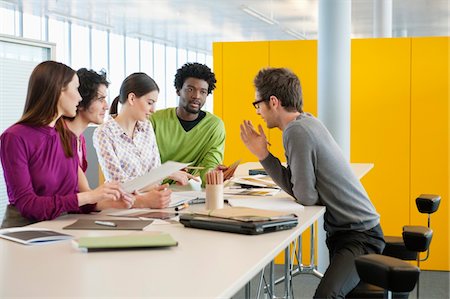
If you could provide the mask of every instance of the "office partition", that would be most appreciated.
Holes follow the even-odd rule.
[[[436,233],[431,248],[432,253],[428,261],[422,264],[422,269],[437,270],[450,270],[449,206],[448,202],[450,174],[449,161],[450,110],[449,99],[449,37],[432,37],[428,38],[403,38],[353,39],[351,47],[351,162],[374,163],[374,168],[362,181],[381,217],[381,222],[386,235],[401,235],[403,225],[426,224],[426,217],[418,213],[414,200],[420,193],[433,193],[442,195],[442,207],[432,218],[432,226]],[[254,99],[253,79],[260,67],[290,67],[301,79],[306,112],[317,113],[317,41],[305,40],[290,41],[243,42],[226,42],[214,43],[214,68],[219,83],[215,95],[214,112],[224,120],[227,132],[225,152],[225,164],[241,158],[243,162],[254,159],[241,142],[239,134],[239,124],[244,119],[250,119],[255,123],[265,125],[261,118],[257,116],[250,102]],[[281,140],[281,132],[273,129],[267,131],[272,146],[270,150],[283,160],[284,156]]]

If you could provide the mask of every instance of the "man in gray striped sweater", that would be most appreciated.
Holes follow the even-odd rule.
[[[371,253],[381,253],[385,245],[382,231],[379,222],[379,217],[364,188],[353,172],[348,161],[344,157],[339,147],[327,129],[318,119],[302,110],[302,93],[299,78],[291,71],[284,68],[268,68],[260,70],[254,80],[256,99],[253,104],[258,114],[263,118],[268,128],[279,128],[283,133],[283,144],[287,161],[287,167],[282,166],[278,158],[272,155],[267,148],[268,141],[260,124],[257,130],[250,121],[244,121],[241,125],[241,138],[245,145],[259,160],[266,171],[283,190],[295,198],[298,203],[305,205],[325,205],[324,227],[327,233],[327,244],[330,255],[330,263],[316,291],[314,298],[343,298],[360,282],[354,263],[355,256]]]

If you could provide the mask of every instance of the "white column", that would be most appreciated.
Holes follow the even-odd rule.
[[[387,38],[392,37],[392,0],[374,0],[373,3],[373,20],[374,24],[373,31],[373,37],[385,37]]]
[[[319,0],[319,6],[318,55],[318,117],[326,126],[341,148],[345,156],[349,161],[350,155],[350,86],[351,42],[350,36],[351,32],[351,0]],[[318,229],[317,233],[318,239],[318,271],[324,273],[329,264],[329,257],[327,248],[325,244],[326,235],[323,226],[323,216],[318,222]]]
[[[350,37],[351,31],[351,0],[319,0],[319,9],[318,52],[318,116],[328,129],[341,148],[345,156],[349,161],[350,153],[350,85],[351,41]]]

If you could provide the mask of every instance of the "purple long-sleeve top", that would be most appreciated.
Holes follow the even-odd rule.
[[[77,193],[78,189],[78,159],[75,149],[73,157],[69,158],[65,156],[60,138],[55,128],[46,126],[37,127],[21,124],[15,124],[6,130],[0,137],[0,155],[10,204],[16,207],[23,217],[32,220],[39,221],[53,219],[66,212],[82,212],[78,205]]]

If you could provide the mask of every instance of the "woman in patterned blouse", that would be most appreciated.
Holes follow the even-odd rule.
[[[161,164],[159,152],[153,128],[147,118],[154,112],[159,92],[159,88],[154,80],[144,73],[134,73],[127,77],[123,82],[120,89],[120,94],[113,102],[110,109],[110,114],[114,116],[97,128],[94,132],[93,141],[106,180],[124,182],[143,175]],[[171,192],[168,188],[168,184],[154,186],[145,193],[135,194],[136,200],[133,207],[165,208],[169,205]],[[180,184],[186,185],[189,179],[194,177],[186,172],[180,171],[169,177]],[[121,112],[117,113],[118,101],[122,106]]]

